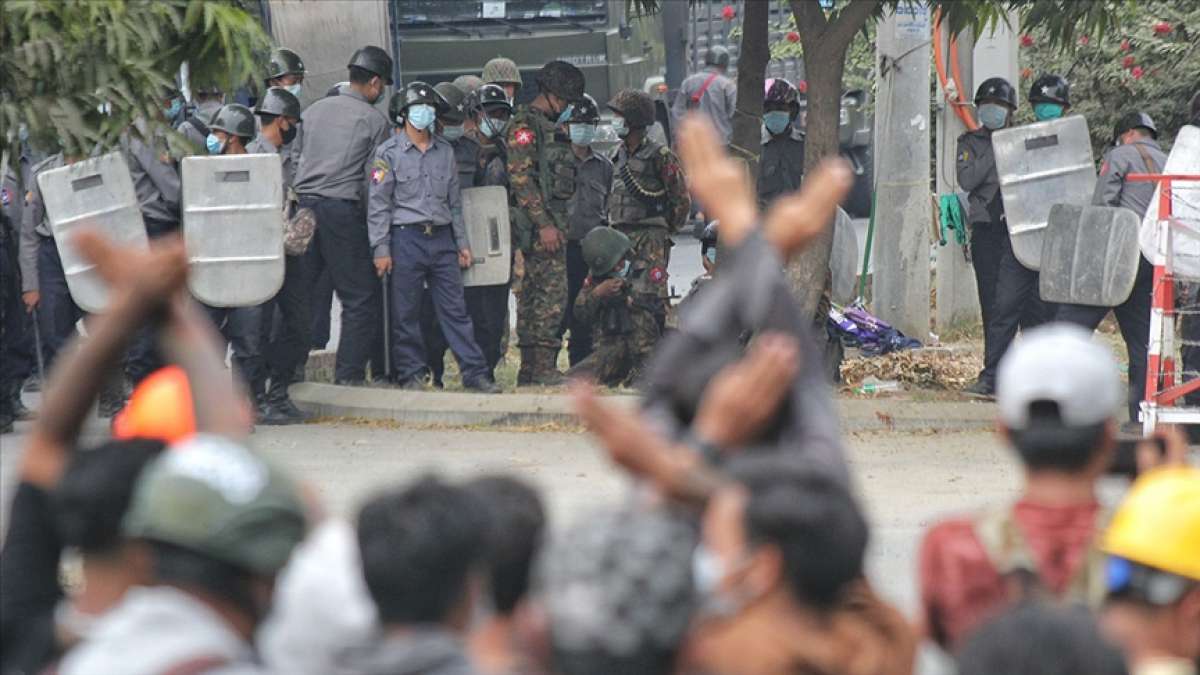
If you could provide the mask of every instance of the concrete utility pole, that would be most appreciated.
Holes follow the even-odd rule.
[[[930,329],[930,239],[931,207],[929,177],[930,173],[930,16],[928,7],[902,4],[885,16],[878,25],[877,49],[879,68],[877,75],[877,108],[875,122],[876,227],[872,307],[877,314],[909,336],[925,341]]]

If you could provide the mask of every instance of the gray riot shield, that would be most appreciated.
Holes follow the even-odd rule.
[[[1043,233],[1047,224],[1051,207],[1055,204],[1085,205],[1089,203],[1095,186],[1095,171],[1086,119],[1078,114],[1065,117],[996,131],[992,140],[1006,218],[1014,255],[1021,264],[1032,270],[1039,270]]]
[[[1114,307],[1126,301],[1133,289],[1141,256],[1137,242],[1140,221],[1134,212],[1125,208],[1103,206],[1055,204],[1050,210],[1047,228],[1044,233],[1039,280],[1039,293],[1046,302]]]
[[[84,260],[71,243],[72,232],[81,227],[93,229],[107,236],[112,242],[127,246],[147,247],[147,235],[129,170],[122,153],[114,152],[64,167],[43,172],[37,178],[50,226],[58,249],[70,294],[78,306],[88,312],[101,312],[107,304],[108,289],[91,264]]]
[[[1171,263],[1170,271],[1178,278],[1194,281],[1200,280],[1200,181],[1171,181],[1171,216],[1173,224],[1170,230]],[[1200,126],[1188,125],[1181,128],[1176,136],[1162,174],[1200,175]],[[1152,262],[1157,262],[1157,238],[1160,218],[1159,205],[1162,187],[1160,183],[1156,190],[1141,225],[1139,240],[1143,254]]]
[[[185,157],[182,164],[183,228],[190,266],[189,289],[199,301],[214,307],[241,307],[261,304],[275,295],[283,283],[284,263],[282,202],[283,198],[281,159],[277,154]]]
[[[833,301],[839,304],[845,304],[854,300],[856,295],[859,258],[857,237],[850,216],[839,206],[834,220],[833,233],[833,245],[829,263],[832,282],[831,290]]]
[[[465,287],[499,285],[509,282],[511,267],[511,234],[507,191],[500,185],[462,189],[463,215],[467,230],[469,247],[473,258],[471,267],[463,271],[463,282]]]

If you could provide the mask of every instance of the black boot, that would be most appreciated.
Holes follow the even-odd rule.
[[[302,423],[311,418],[296,407],[289,397],[286,382],[281,380],[277,382],[272,381],[266,393],[266,399],[268,415],[260,419],[264,425],[284,425]]]
[[[35,413],[26,407],[23,403],[21,392],[23,384],[19,381],[15,381],[10,384],[8,393],[10,402],[10,406],[9,410],[12,417],[18,421],[25,421],[35,418]]]

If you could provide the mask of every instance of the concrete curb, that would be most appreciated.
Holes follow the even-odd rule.
[[[307,412],[324,417],[346,417],[390,421],[402,424],[457,426],[532,426],[550,424],[572,425],[578,423],[565,396],[560,393],[513,393],[492,395],[446,392],[417,392],[383,388],[351,387],[307,382],[292,386],[290,394],[298,406]],[[947,432],[988,430],[994,427],[996,412],[994,404],[977,402],[915,401],[906,399],[881,397],[876,399],[838,399],[843,430],[848,433],[878,431],[914,432],[919,431]],[[609,398],[624,405],[636,405],[637,397],[617,394]]]

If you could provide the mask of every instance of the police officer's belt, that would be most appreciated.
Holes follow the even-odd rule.
[[[437,228],[442,227],[430,221],[425,221],[425,222],[401,224],[392,225],[394,227],[400,229],[412,229],[419,230],[424,236],[431,237],[434,235]]]

